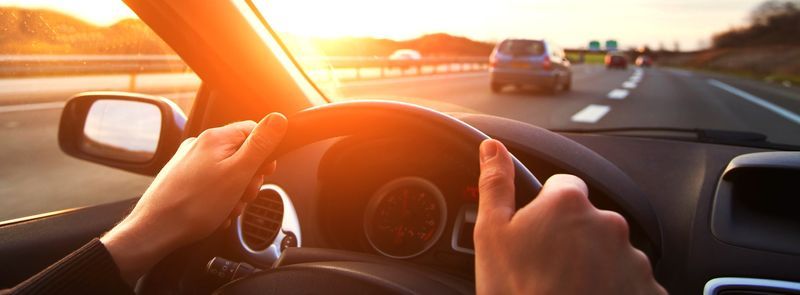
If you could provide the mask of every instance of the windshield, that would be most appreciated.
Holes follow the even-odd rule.
[[[330,101],[361,99],[388,99],[410,102],[449,112],[475,112],[515,119],[553,130],[603,130],[613,128],[692,130],[697,129],[762,133],[768,142],[800,146],[800,10],[800,0],[741,1],[681,0],[632,1],[551,0],[469,1],[361,1],[257,0],[255,5],[310,78]]]
[[[543,42],[539,41],[529,40],[505,40],[497,46],[499,54],[500,53],[519,56],[526,55],[533,56],[540,55],[544,53],[544,47]]]

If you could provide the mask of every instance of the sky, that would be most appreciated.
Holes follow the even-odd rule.
[[[363,36],[397,39],[409,39],[428,33],[443,32],[485,41],[496,41],[508,37],[545,38],[566,47],[585,47],[590,40],[617,39],[622,48],[646,45],[657,48],[662,44],[671,50],[677,42],[682,50],[691,50],[710,43],[710,36],[714,33],[745,24],[750,10],[762,1],[756,0],[618,0],[610,1],[588,0],[330,0],[261,0],[260,5],[273,27],[279,31],[306,36],[328,37]],[[122,18],[135,16],[120,0],[0,0],[0,6],[16,6],[57,9],[98,25],[109,25]]]

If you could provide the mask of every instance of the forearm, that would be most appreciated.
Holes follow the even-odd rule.
[[[133,294],[132,289],[122,278],[113,258],[99,239],[94,239],[79,249],[32,277],[11,289],[11,294],[88,294],[101,292],[107,294]]]

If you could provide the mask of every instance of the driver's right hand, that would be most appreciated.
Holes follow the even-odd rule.
[[[485,140],[480,147],[479,208],[474,237],[476,256],[476,289],[478,294],[667,294],[654,278],[647,255],[631,246],[628,237],[628,225],[625,219],[615,212],[597,209],[589,202],[587,185],[580,179],[571,175],[555,175],[548,179],[538,196],[529,204],[515,212],[514,193],[514,169],[510,155],[505,147],[497,140]]]

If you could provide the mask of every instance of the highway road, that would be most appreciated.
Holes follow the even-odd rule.
[[[343,83],[336,97],[349,98],[384,98],[410,101],[447,111],[474,111],[506,117],[553,129],[576,128],[586,129],[616,127],[681,127],[749,131],[763,133],[773,142],[800,145],[800,89],[767,84],[762,82],[682,70],[656,68],[620,70],[606,70],[600,66],[583,65],[574,67],[573,91],[549,95],[533,89],[507,89],[499,94],[489,91],[489,75],[484,72],[460,73],[377,80],[366,80]],[[56,140],[57,126],[60,115],[61,98],[36,97],[36,104],[0,104],[0,221],[49,211],[113,201],[141,195],[151,179],[66,157],[58,148]],[[164,94],[169,97],[187,104],[193,94],[184,90],[176,95]],[[161,94],[162,88],[142,90]]]

